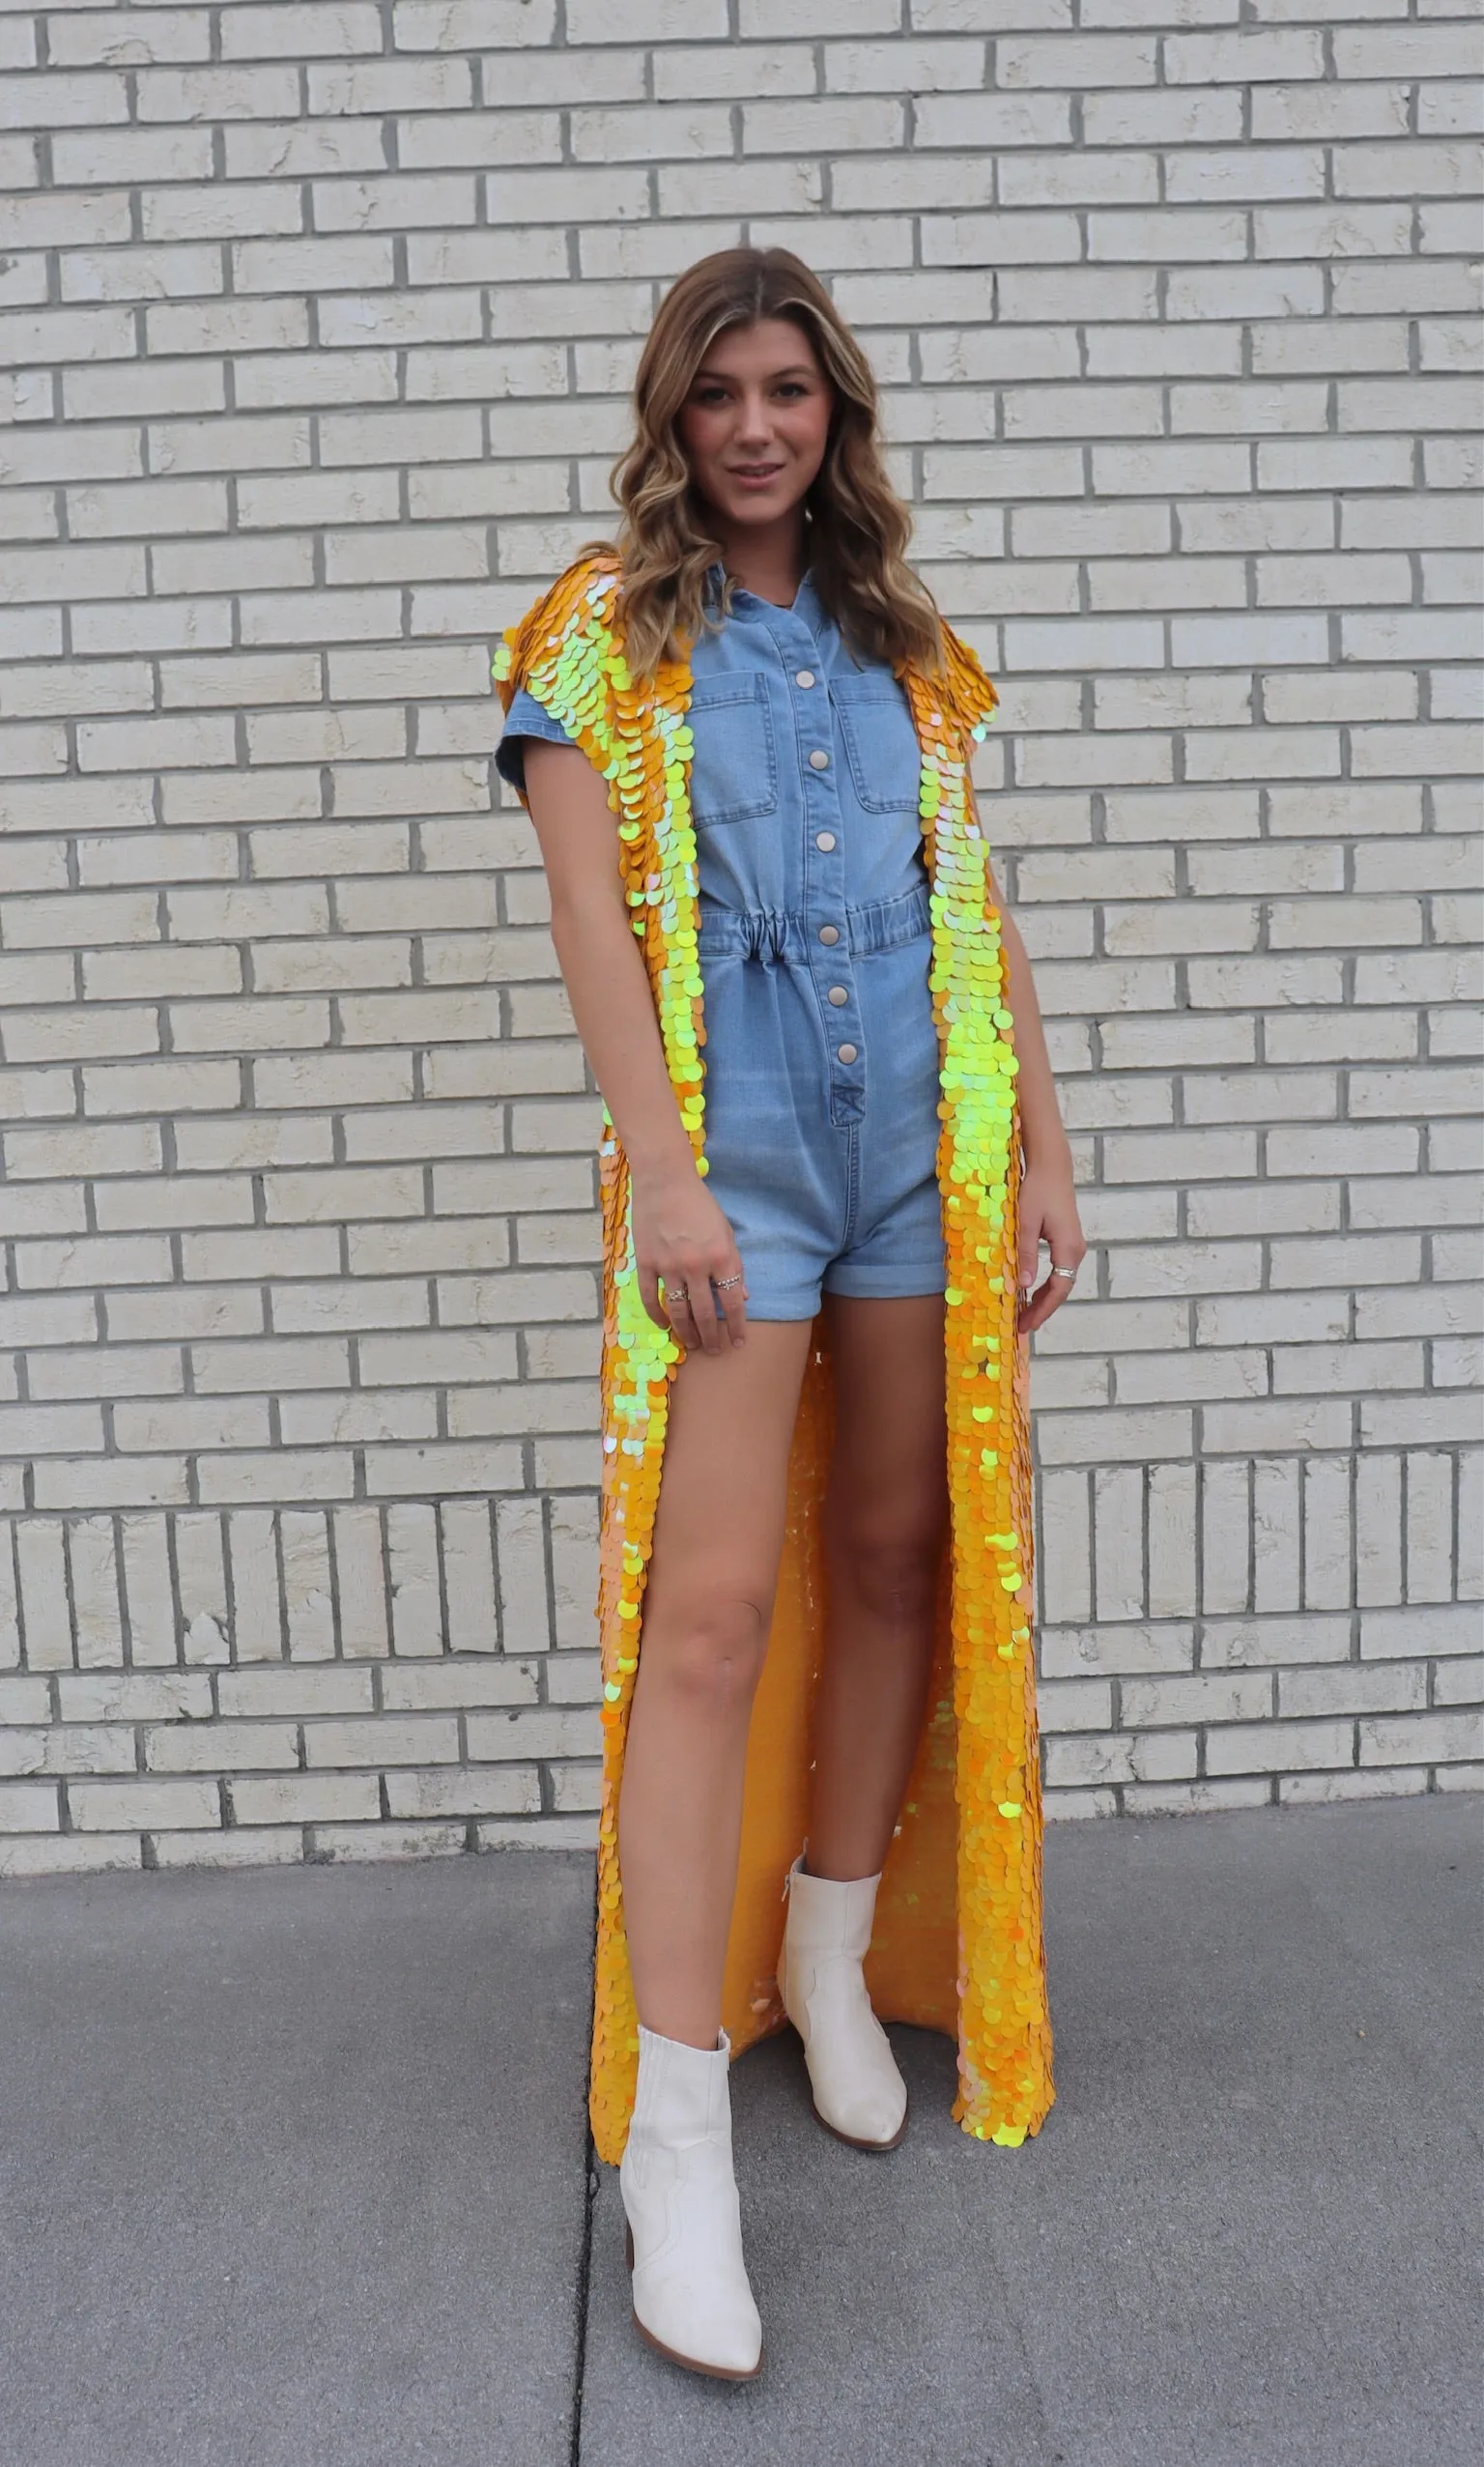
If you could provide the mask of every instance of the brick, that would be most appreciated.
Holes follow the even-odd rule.
[[[633,0],[620,24],[600,0],[568,0],[568,39],[573,43],[668,43],[684,38],[697,39],[726,37],[728,30],[726,0]],[[528,43],[528,34],[520,39]]]
[[[1358,1411],[1363,1446],[1413,1446],[1474,1441],[1478,1434],[1477,1401],[1468,1396],[1363,1398]]]
[[[1218,1726],[1208,1732],[1205,1750],[1207,1773],[1213,1775],[1351,1766],[1354,1760],[1355,1738],[1354,1724],[1345,1720],[1326,1721],[1265,1721],[1249,1725]]]
[[[95,1455],[72,1458],[45,1457],[37,1459],[34,1483],[35,1505],[40,1510],[98,1510],[147,1506],[184,1506],[188,1495],[187,1464],[183,1457],[135,1457],[111,1461]]]
[[[92,1836],[52,1834],[7,1836],[0,1827],[0,1877],[13,1878],[45,1875],[71,1875],[139,1868],[142,1863],[141,1844],[138,1835]]]
[[[212,1779],[151,1780],[131,1779],[109,1781],[71,1780],[67,1787],[72,1824],[80,1831],[116,1831],[128,1828],[176,1831],[200,1827],[214,1828],[221,1823],[218,1785]]]
[[[467,1848],[468,1826],[463,1822],[384,1822],[318,1823],[310,1830],[311,1855],[316,1862],[369,1862],[400,1858],[457,1855]]]
[[[306,1721],[303,1734],[306,1764],[311,1767],[328,1766],[377,1767],[423,1763],[453,1763],[459,1755],[457,1725],[450,1717],[396,1718],[378,1716],[348,1721]]]
[[[1124,1791],[1124,1806],[1126,1814],[1157,1816],[1211,1813],[1270,1804],[1273,1787],[1267,1778],[1243,1778],[1236,1779],[1206,1779],[1185,1783],[1130,1784]]]
[[[300,4],[250,6],[236,8],[222,26],[222,56],[226,59],[298,58],[319,54],[340,54],[380,48],[381,33],[380,15],[370,0],[335,0],[332,6],[306,7]]]
[[[68,1553],[73,1610],[73,1628],[77,1663],[82,1667],[109,1667],[123,1659],[122,1626],[111,1520],[100,1518],[76,1520],[68,1528]]]
[[[147,1674],[119,1671],[107,1674],[65,1675],[56,1682],[62,1719],[67,1723],[202,1722],[212,1713],[211,1684],[204,1673],[170,1673]]]
[[[466,1447],[422,1448],[407,1452],[420,1474],[448,1490],[515,1492],[521,1488],[525,1472],[523,1450],[510,1442],[499,1449],[486,1441]],[[571,1486],[593,1477],[593,1464],[597,1443],[595,1435],[585,1435],[581,1440],[567,1443],[534,1440],[528,1443],[538,1486]],[[380,1454],[368,1457],[367,1485],[391,1482],[398,1469],[388,1456],[384,1462]],[[402,1467],[404,1482],[409,1466]]]
[[[1365,1770],[1351,1769],[1279,1776],[1277,1787],[1279,1805],[1304,1807],[1342,1803],[1366,1798],[1415,1795],[1425,1791],[1428,1782],[1425,1766]]]
[[[154,1838],[153,1852],[157,1869],[203,1868],[224,1869],[298,1863],[303,1856],[301,1830],[293,1826],[238,1827],[223,1833],[189,1832],[175,1836],[158,1832]]]
[[[448,1649],[453,1653],[492,1653],[498,1647],[498,1612],[496,1608],[496,1549],[487,1500],[444,1500],[438,1516],[443,1564],[443,1593],[448,1609]]]
[[[1457,1661],[1439,1665],[1434,1675],[1433,1687],[1434,1705],[1439,1707],[1479,1704],[1484,1698],[1484,1658],[1465,1656]]]
[[[150,1771],[214,1773],[219,1771],[298,1768],[297,1729],[289,1723],[217,1721],[200,1725],[173,1725],[163,1730],[147,1730],[144,1735],[145,1763]]]
[[[595,1711],[543,1709],[494,1713],[471,1713],[466,1723],[471,1759],[499,1763],[574,1754],[581,1756],[594,1752],[597,1716]]]
[[[278,1519],[283,1566],[283,1592],[290,1656],[297,1661],[330,1659],[334,1652],[333,1584],[329,1553],[328,1520],[322,1512],[300,1514],[285,1510]]]
[[[59,1520],[23,1520],[14,1531],[20,1611],[24,1626],[26,1659],[31,1670],[69,1669],[73,1661],[70,1607],[68,1603],[65,1554],[65,1530]]]
[[[543,46],[551,42],[556,21],[556,0],[394,0],[392,18],[394,43],[399,52],[504,46]],[[590,39],[569,26],[569,39],[575,42]]]
[[[380,1680],[381,1703],[389,1710],[414,1710],[441,1707],[462,1709],[474,1707],[535,1703],[537,1696],[536,1663],[506,1659],[502,1656],[473,1660],[462,1656],[430,1664],[386,1668]]]
[[[538,1815],[541,1804],[539,1778],[533,1768],[515,1766],[393,1772],[386,1777],[387,1805],[393,1818],[501,1815]]]
[[[1421,1709],[1426,1704],[1426,1668],[1421,1664],[1346,1664],[1342,1666],[1279,1672],[1279,1712],[1286,1716],[1368,1713],[1378,1711]]]
[[[1438,1764],[1477,1760],[1484,1740],[1484,1714],[1472,1707],[1460,1711],[1384,1715],[1362,1718],[1359,1724],[1358,1760],[1361,1765],[1411,1763]]]
[[[170,1535],[162,1517],[121,1517],[121,1567],[124,1571],[124,1599],[128,1616],[128,1643],[133,1667],[175,1663],[175,1589],[170,1571]]]
[[[35,1751],[29,1751],[25,1734],[10,1733],[7,1745],[0,1745],[0,1759],[17,1772],[45,1771],[58,1776],[133,1773],[137,1768],[134,1732],[121,1726],[54,1726],[47,1732],[34,1734]],[[19,1749],[18,1756],[9,1750]]]
[[[60,1822],[57,1785],[53,1782],[21,1782],[0,1781],[0,1834],[20,1833],[52,1833],[58,1831]]]
[[[243,1502],[276,1503],[286,1490],[305,1499],[347,1497],[354,1484],[353,1460],[349,1449],[325,1446],[318,1455],[287,1445],[279,1449],[241,1450],[230,1455],[202,1455],[195,1459],[195,1482],[203,1502],[210,1505],[228,1499]],[[333,1439],[339,1434],[328,1431],[324,1438]]]
[[[1477,1649],[1481,1616],[1476,1603],[1470,1602],[1433,1608],[1411,1606],[1404,1611],[1380,1609],[1363,1611],[1360,1621],[1360,1649],[1363,1657],[1381,1659],[1422,1653],[1436,1655],[1470,1654]]]
[[[375,1774],[319,1772],[310,1774],[255,1778],[233,1776],[225,1785],[234,1824],[246,1825],[370,1821],[380,1814],[379,1785]]]
[[[1126,1679],[1122,1689],[1122,1712],[1125,1723],[1131,1725],[1181,1722],[1217,1723],[1266,1719],[1272,1711],[1272,1678],[1261,1671],[1212,1671],[1182,1677],[1164,1676]]]

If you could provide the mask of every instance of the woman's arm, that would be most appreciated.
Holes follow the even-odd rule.
[[[731,1227],[699,1173],[669,1075],[647,973],[625,902],[615,852],[615,822],[604,781],[578,747],[528,738],[525,755],[527,793],[550,888],[553,938],[579,1034],[628,1160],[632,1187],[636,1262],[643,1304],[653,1321],[714,1353],[743,1341],[745,1286],[733,1285],[714,1301],[710,1282],[742,1274]],[[671,1290],[670,1308],[661,1305],[657,1285],[662,1277]],[[678,1285],[688,1291],[691,1316],[673,1292]]]
[[[1042,1018],[1027,955],[1016,925],[991,888],[1000,915],[1007,980],[1007,1005],[1013,1017],[1014,1045],[1019,1065],[1016,1086],[1024,1166],[1019,1201],[1017,1274],[1021,1297],[1020,1333],[1040,1327],[1072,1291],[1071,1279],[1049,1275],[1037,1292],[1040,1245],[1047,1243],[1053,1267],[1077,1268],[1087,1252],[1075,1200],[1070,1147],[1061,1117]]]

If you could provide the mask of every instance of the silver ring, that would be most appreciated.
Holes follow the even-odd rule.
[[[1074,1268],[1054,1267],[1050,1270],[1052,1275],[1071,1281],[1075,1280],[1078,1271]]]
[[[725,1278],[711,1280],[718,1291],[724,1291],[742,1283],[743,1279],[741,1273]]]

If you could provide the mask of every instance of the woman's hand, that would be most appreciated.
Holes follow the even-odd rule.
[[[1056,1271],[1076,1271],[1087,1252],[1076,1205],[1070,1151],[1061,1150],[1049,1162],[1027,1161],[1019,1191],[1017,1276],[1020,1297],[1016,1333],[1026,1334],[1042,1325],[1071,1293],[1075,1277]],[[1040,1288],[1036,1290],[1041,1246],[1049,1247],[1051,1267]]]
[[[698,1343],[710,1355],[744,1342],[746,1290],[740,1259],[728,1219],[688,1160],[675,1170],[631,1172],[635,1255],[641,1294],[648,1315],[688,1348]]]

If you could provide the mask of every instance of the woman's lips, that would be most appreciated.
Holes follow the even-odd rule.
[[[778,476],[783,468],[783,464],[752,467],[731,467],[728,474],[743,487],[758,488],[767,486]]]

